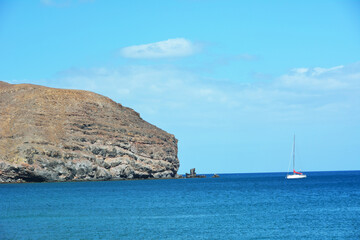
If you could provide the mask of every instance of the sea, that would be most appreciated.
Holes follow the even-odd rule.
[[[186,179],[80,182],[0,184],[0,239],[118,239],[327,239],[360,239],[360,171],[343,171],[341,172],[307,172],[307,179],[289,180],[285,179],[286,173],[220,174],[220,178],[212,178],[209,174],[206,178]]]

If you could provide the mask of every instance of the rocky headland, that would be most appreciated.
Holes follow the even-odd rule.
[[[10,84],[0,81],[0,182],[37,182],[60,181],[110,180],[125,179],[167,178],[175,177],[179,166],[179,161],[177,155],[177,139],[172,135],[143,120],[137,112],[98,94],[86,91],[76,90],[57,89],[28,84]]]

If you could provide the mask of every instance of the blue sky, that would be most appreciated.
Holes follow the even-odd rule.
[[[12,1],[2,0],[0,6],[0,82],[41,84],[52,87],[90,90],[104,95],[139,112],[144,119],[175,135],[179,140],[180,174],[193,167],[203,173],[262,172],[287,171],[291,153],[293,133],[297,134],[297,166],[304,171],[341,170],[359,170],[360,96],[360,1],[218,1],[212,0],[136,1],[102,1],[72,0]]]

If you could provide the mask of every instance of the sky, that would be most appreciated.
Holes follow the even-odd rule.
[[[0,0],[0,80],[15,84],[30,83],[52,87],[89,90],[106,96],[140,113],[143,119],[176,136],[178,140],[180,166],[179,173],[184,173],[195,167],[199,173],[288,172],[292,153],[293,135],[296,134],[296,170],[311,171],[360,170],[360,1],[309,0],[293,1],[183,0],[151,0],[147,1],[131,0],[118,1],[80,0],[48,0],[20,1]]]

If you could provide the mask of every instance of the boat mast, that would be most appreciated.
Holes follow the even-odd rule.
[[[294,133],[293,147],[293,170],[295,170],[295,135]]]

